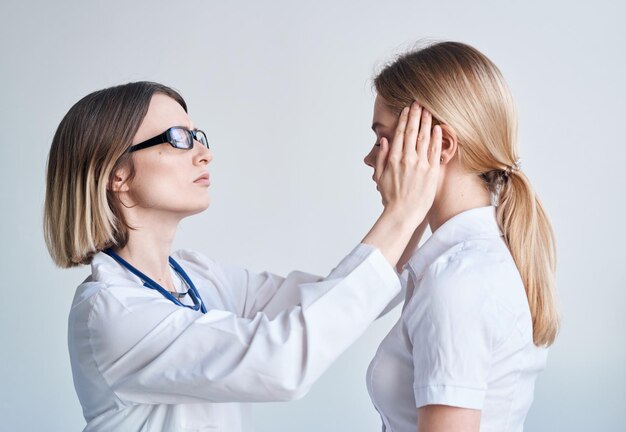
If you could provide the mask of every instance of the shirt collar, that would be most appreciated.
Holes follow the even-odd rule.
[[[441,225],[422,246],[417,249],[409,260],[406,266],[416,279],[421,278],[426,269],[440,256],[446,251],[455,245],[472,239],[487,238],[495,238],[503,235],[497,223],[495,206],[487,206],[467,210],[454,216]]]

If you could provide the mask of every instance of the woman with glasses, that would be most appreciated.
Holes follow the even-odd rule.
[[[338,356],[357,339],[399,294],[400,283],[393,269],[432,204],[437,184],[441,139],[441,127],[421,126],[421,139],[417,139],[421,119],[416,107],[403,109],[393,138],[378,157],[376,179],[386,208],[362,241],[324,278],[294,271],[285,277],[222,265],[196,251],[186,250],[170,251],[180,221],[208,208],[210,179],[207,168],[212,159],[206,136],[189,118],[185,102],[177,92],[157,83],[137,82],[97,91],[77,102],[61,121],[53,140],[48,161],[44,223],[46,243],[56,265],[66,268],[89,263],[92,274],[78,287],[69,316],[68,340],[74,382],[87,424],[85,431],[181,431],[220,430],[232,432],[251,430],[247,402],[288,400],[301,397]]]
[[[424,119],[443,128],[440,175],[435,200],[425,219],[434,234],[409,256],[405,269],[406,299],[400,319],[381,344],[368,369],[367,384],[373,402],[381,417],[384,430],[393,432],[488,431],[498,432],[521,431],[532,400],[535,378],[545,366],[547,347],[554,342],[558,327],[554,277],[556,256],[553,232],[545,211],[520,165],[516,135],[517,121],[511,95],[499,70],[488,58],[473,47],[456,42],[441,42],[403,55],[384,68],[374,80],[377,96],[375,103],[373,128],[379,142],[388,140],[394,133],[399,113],[407,103],[415,100],[421,105]],[[378,176],[380,147],[375,146],[365,159]]]

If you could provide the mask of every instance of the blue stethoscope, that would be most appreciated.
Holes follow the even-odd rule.
[[[203,313],[207,313],[207,310],[196,287],[183,269],[172,257],[169,257],[169,264],[183,279],[189,288],[188,292],[194,304],[193,306],[184,304],[167,290],[137,269],[122,258],[110,248],[102,251],[117,261],[121,265],[142,280],[145,287],[156,290],[162,295],[176,305],[186,307],[197,311],[199,310]]]

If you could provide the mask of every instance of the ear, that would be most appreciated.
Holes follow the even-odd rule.
[[[129,174],[129,170],[125,167],[120,167],[111,175],[111,179],[109,184],[108,189],[114,192],[128,192],[130,188],[129,187],[128,182]]]
[[[441,156],[443,159],[442,164],[449,162],[453,158],[457,151],[458,147],[457,135],[453,128],[445,124],[441,124],[442,132],[442,145]]]

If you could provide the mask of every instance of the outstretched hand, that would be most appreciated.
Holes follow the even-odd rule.
[[[362,242],[376,246],[392,266],[403,265],[406,260],[407,249],[417,245],[425,227],[426,217],[434,201],[438,183],[442,142],[442,129],[437,125],[432,129],[432,115],[415,102],[408,108],[404,108],[400,116],[391,145],[384,137],[380,141],[380,149],[377,155],[374,180],[381,195],[384,207],[382,214]]]
[[[415,102],[411,106],[403,109],[400,115],[393,139],[390,145],[386,138],[381,138],[379,151],[376,160],[375,179],[386,211],[398,212],[408,218],[415,218],[417,224],[421,222],[432,205],[436,192],[439,174],[442,140],[442,131],[439,125],[432,127],[432,114]]]

